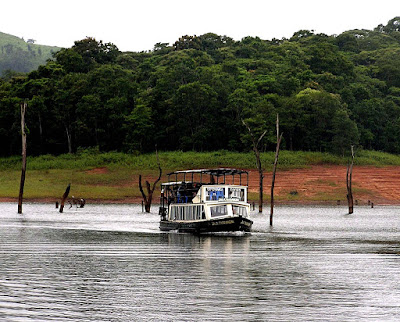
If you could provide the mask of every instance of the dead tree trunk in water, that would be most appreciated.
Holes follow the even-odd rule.
[[[25,102],[21,103],[21,124],[22,146],[22,166],[21,175],[20,186],[18,202],[18,213],[22,215],[22,207],[23,193],[25,180],[26,166],[26,157],[27,144],[25,128],[25,113],[27,108],[27,104],[28,103]]]
[[[259,213],[262,213],[263,207],[263,177],[264,179],[262,164],[261,165],[260,153],[257,147],[254,151],[256,157],[257,163],[257,167],[259,174]]]
[[[252,140],[253,147],[253,151],[255,155],[256,159],[256,163],[259,174],[259,213],[262,213],[263,205],[263,178],[264,178],[262,165],[261,161],[260,156],[259,146],[263,138],[267,132],[267,130],[264,131],[257,140],[255,138],[253,133],[250,128],[244,120],[241,122],[245,125],[248,130]]]
[[[352,214],[353,212],[353,203],[352,184],[352,174],[354,159],[354,147],[352,144],[351,148],[351,152],[352,156],[351,164],[350,161],[347,167],[346,179],[347,193],[347,198],[349,210],[349,214]]]
[[[150,212],[152,201],[153,194],[155,190],[157,183],[161,180],[162,172],[158,156],[158,152],[156,151],[157,160],[159,171],[159,175],[155,182],[154,182],[152,188],[147,180],[145,183],[146,183],[147,197],[143,189],[142,184],[142,177],[143,176],[139,175],[139,188],[142,195],[145,207],[145,211],[148,213]]]
[[[276,173],[276,170],[278,162],[279,153],[280,145],[282,138],[283,134],[279,134],[279,115],[277,115],[276,127],[277,133],[277,141],[275,158],[274,163],[272,176],[271,193],[271,199],[270,218],[270,226],[274,225],[273,224],[273,219],[274,199],[274,189]]]
[[[68,197],[70,190],[70,185],[72,184],[68,184],[68,185],[65,192],[64,193],[62,198],[60,207],[59,212],[62,213],[63,213],[64,206],[65,202]]]

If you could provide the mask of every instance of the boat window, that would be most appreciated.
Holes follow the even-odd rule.
[[[222,205],[220,206],[214,206],[210,207],[210,211],[211,217],[215,217],[224,216],[228,214],[227,211],[227,207],[226,205]]]
[[[225,198],[224,193],[224,188],[210,187],[211,188],[206,188],[206,199],[207,201],[223,199]]]
[[[228,198],[240,201],[245,201],[245,189],[243,188],[238,188],[230,187],[228,190]]]
[[[233,215],[239,215],[243,217],[247,217],[248,215],[248,211],[247,207],[239,206],[237,206],[233,205],[232,207]]]
[[[202,205],[194,205],[186,206],[182,205],[178,205],[176,206],[171,206],[170,220],[196,220],[205,219],[204,210],[204,206]]]

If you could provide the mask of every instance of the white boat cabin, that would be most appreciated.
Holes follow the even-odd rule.
[[[184,179],[189,175],[193,177],[193,173],[200,173],[202,177],[205,174],[217,175],[217,182],[205,183],[197,181],[178,181],[163,183],[161,186],[161,203],[165,220],[172,221],[195,221],[210,220],[218,218],[241,216],[248,219],[250,212],[250,206],[247,201],[247,186],[241,185],[242,181],[241,174],[245,173],[247,176],[247,172],[230,169],[216,169],[212,170],[196,170],[182,171],[171,173],[177,177],[177,174],[184,174]],[[240,175],[239,185],[235,184],[234,175]],[[226,183],[226,178],[227,174],[232,176],[231,184]],[[223,177],[223,183],[218,182],[218,175]]]
[[[209,220],[218,217],[228,217],[237,216],[248,217],[250,210],[250,206],[247,202],[247,186],[227,185],[202,185],[196,195],[192,198],[183,195],[177,194],[177,203],[172,203],[169,205],[168,220],[177,221]]]

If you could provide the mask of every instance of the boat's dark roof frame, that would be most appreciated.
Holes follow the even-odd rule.
[[[209,175],[217,178],[217,184],[219,184],[219,177],[223,176],[223,184],[225,184],[226,176],[232,176],[234,182],[235,175],[238,175],[240,180],[239,184],[242,185],[242,174],[245,174],[247,178],[247,185],[248,187],[249,172],[244,170],[232,168],[216,168],[212,169],[203,169],[183,170],[172,172],[167,174],[169,183],[171,175],[175,175],[175,181],[178,181],[178,175],[183,175],[183,182],[186,182],[186,176],[189,174],[192,178],[192,183],[194,180],[194,175],[199,173],[200,177],[200,183],[203,183],[203,175]]]
[[[198,174],[202,173],[203,174],[207,174],[215,176],[231,175],[235,175],[248,174],[248,171],[243,170],[239,169],[229,168],[216,168],[214,169],[199,169],[187,170],[183,170],[172,172],[167,174],[168,176],[172,175],[181,174],[189,174],[194,173]]]

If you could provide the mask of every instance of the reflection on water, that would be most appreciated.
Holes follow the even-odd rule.
[[[156,206],[151,214],[143,214],[140,207],[124,205],[107,206],[89,205],[82,209],[71,208],[61,215],[51,205],[35,204],[24,205],[24,214],[18,216],[16,204],[0,204],[0,321],[130,321],[137,320],[186,321],[209,320],[244,321],[264,320],[277,321],[353,321],[357,320],[392,321],[400,320],[400,213],[397,207],[373,208],[357,208],[354,215],[348,216],[344,208],[336,207],[277,207],[274,228],[269,228],[267,215],[253,214],[254,230],[251,234],[236,233],[196,236],[188,234],[160,233]]]

